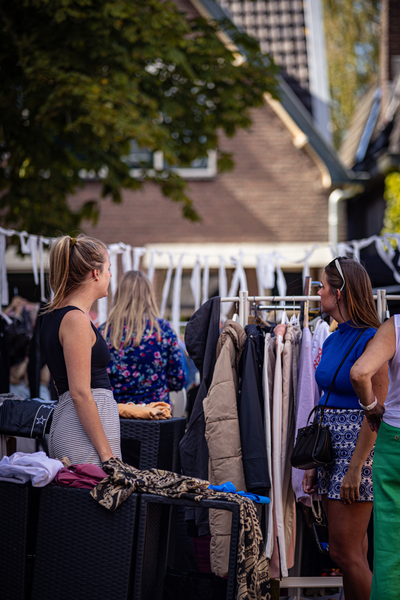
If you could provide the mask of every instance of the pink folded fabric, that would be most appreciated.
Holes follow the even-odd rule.
[[[69,487],[91,489],[95,487],[102,480],[108,476],[99,466],[92,464],[75,464],[67,467],[63,467],[57,474],[52,484],[64,487]]]

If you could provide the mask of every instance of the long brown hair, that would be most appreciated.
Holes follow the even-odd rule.
[[[160,328],[158,320],[159,314],[151,284],[146,275],[140,271],[127,271],[122,278],[117,288],[113,304],[108,317],[103,334],[105,339],[107,338],[107,333],[110,332],[110,341],[112,346],[117,350],[120,348],[124,332],[124,327],[126,327],[125,339],[122,345],[123,348],[131,344],[134,335],[133,346],[136,347],[141,343],[146,327],[147,319],[150,323],[150,336],[155,329],[160,336]]]
[[[56,239],[51,247],[50,254],[49,282],[54,294],[54,299],[45,307],[45,312],[51,311],[57,308],[70,293],[74,291],[87,282],[89,273],[93,270],[98,269],[102,272],[105,262],[104,250],[107,250],[106,246],[100,240],[80,234],[76,239],[69,236],[62,236]]]
[[[356,260],[345,257],[338,257],[337,259],[343,272],[345,283],[344,287],[342,278],[335,263],[335,259],[325,267],[325,274],[332,293],[337,298],[337,291],[343,287],[341,292],[351,319],[352,325],[358,328],[367,326],[377,328],[381,325],[378,315],[373,297],[371,281],[367,272],[363,266]],[[340,306],[338,306],[341,315]]]

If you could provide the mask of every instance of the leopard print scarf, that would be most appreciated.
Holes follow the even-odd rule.
[[[106,508],[113,511],[132,493],[149,493],[174,498],[184,498],[198,501],[202,499],[217,499],[239,503],[240,521],[237,556],[236,584],[236,600],[271,600],[269,566],[265,553],[264,545],[258,517],[253,501],[247,498],[231,493],[218,492],[208,489],[209,482],[181,475],[171,472],[156,469],[144,470],[138,470],[122,462],[118,459],[114,458],[102,463],[102,469],[109,475],[90,492],[93,498]]]

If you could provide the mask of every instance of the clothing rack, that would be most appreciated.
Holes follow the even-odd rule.
[[[308,306],[311,301],[319,302],[321,297],[313,295],[271,296],[259,296],[249,295],[248,291],[240,291],[239,296],[233,297],[222,297],[220,301],[236,303],[238,307],[237,311],[239,318],[238,322],[244,327],[248,324],[249,318],[249,304],[252,303],[266,302],[270,303],[279,302],[286,302],[287,306],[278,304],[275,309],[280,310],[293,308],[293,303],[298,302],[304,303],[306,317],[304,325],[308,327]],[[307,577],[294,576],[281,578],[281,589],[288,589],[290,594],[294,593],[293,600],[299,600],[302,588],[316,588],[320,587],[343,588],[343,577],[328,578],[324,577]],[[387,295],[385,289],[378,289],[374,297],[376,301],[378,314],[381,324],[387,316],[387,301],[400,301],[400,295]],[[310,290],[311,277],[306,284]]]
[[[239,323],[244,327],[248,324],[249,314],[249,302],[255,303],[264,302],[272,303],[277,302],[284,302],[288,305],[277,305],[276,310],[293,309],[293,302],[319,302],[321,298],[317,295],[307,295],[265,296],[249,295],[248,291],[240,291],[239,296],[231,297],[221,297],[220,302],[227,302],[236,303],[238,306]],[[400,301],[400,295],[387,295],[385,289],[378,289],[376,294],[373,296],[377,303],[377,310],[380,321],[383,323],[387,316],[387,301]]]

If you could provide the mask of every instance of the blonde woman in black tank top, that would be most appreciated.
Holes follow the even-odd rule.
[[[96,300],[106,296],[111,276],[109,259],[106,247],[98,240],[84,236],[74,238],[64,236],[55,240],[50,253],[50,284],[54,294],[54,299],[45,310],[40,339],[44,355],[59,394],[59,401],[55,411],[49,439],[49,455],[54,458],[68,457],[72,464],[81,463],[91,463],[99,465],[113,456],[121,458],[120,448],[118,407],[113,397],[106,369],[109,359],[108,347],[91,322],[89,311]]]

